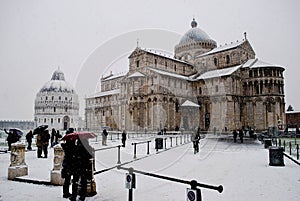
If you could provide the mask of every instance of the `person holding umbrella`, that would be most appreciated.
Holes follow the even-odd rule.
[[[9,129],[9,130],[8,132],[5,128],[4,130],[6,134],[8,134],[7,140],[8,144],[8,151],[12,150],[11,149],[11,144],[16,142],[20,140],[20,139],[23,134],[23,132],[21,130],[17,129]]]
[[[39,132],[37,135],[36,140],[37,152],[37,156],[38,158],[42,158],[42,148],[43,144],[42,137],[42,132]]]
[[[66,141],[62,145],[63,150],[64,148],[65,156],[63,162],[62,177],[65,178],[63,189],[63,197],[66,198],[70,197],[70,201],[75,201],[77,196],[78,182],[80,178],[81,188],[79,192],[79,196],[80,196],[79,200],[84,201],[86,196],[87,180],[92,180],[92,167],[91,160],[94,156],[93,148],[89,144],[88,139],[97,137],[94,133],[86,132],[77,132],[73,133],[67,132],[65,136],[61,140]],[[69,193],[69,187],[72,175],[73,176],[72,183],[72,194]],[[77,146],[76,142],[77,140]]]
[[[44,155],[44,158],[47,158],[48,153],[48,149],[50,137],[49,130],[44,130],[42,137],[42,147]]]
[[[108,133],[106,129],[104,129],[102,133],[102,145],[107,145],[107,139]]]
[[[37,156],[38,158],[42,158],[41,154],[42,156],[43,139],[43,135],[44,129],[45,131],[48,127],[48,125],[41,125],[39,126],[33,130],[33,135],[36,135],[37,134],[36,140],[37,152]]]
[[[76,157],[76,149],[75,140],[67,139],[61,139],[66,141],[63,143],[61,145],[64,151],[64,157],[62,165],[61,176],[63,179],[64,177],[63,192],[63,197],[65,198],[69,198],[71,195],[69,191],[70,181],[71,183],[71,178],[74,173],[74,168]],[[67,131],[65,137],[70,134],[70,131]]]
[[[79,193],[79,201],[84,201],[87,193],[87,179],[91,180],[92,178],[92,167],[91,160],[89,160],[93,158],[93,150],[91,146],[89,144],[88,140],[83,138],[78,138],[77,143],[77,150],[76,155],[75,166],[74,164],[75,169],[72,182],[72,194],[70,198],[71,201],[76,201],[77,194],[78,188],[78,182],[80,178],[80,182],[81,186]]]

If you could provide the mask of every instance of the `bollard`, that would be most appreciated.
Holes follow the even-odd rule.
[[[128,201],[133,201],[133,188],[135,188],[135,174],[133,172],[133,168],[129,168],[129,173],[126,177],[126,182],[130,184],[128,187],[129,191],[128,196]]]
[[[290,156],[292,153],[292,146],[291,142],[289,142],[289,146]]]
[[[170,137],[170,147],[172,147],[172,137]]]
[[[8,180],[12,180],[16,178],[17,177],[28,175],[28,167],[25,162],[25,144],[20,142],[16,142],[18,143],[13,143],[11,146],[11,152],[10,159],[11,163],[8,169]]]
[[[132,158],[136,159],[137,158],[136,155],[136,143],[133,143],[134,147],[134,157]]]
[[[296,145],[297,153],[297,160],[299,160],[299,144]]]
[[[147,155],[151,154],[150,153],[150,145],[149,145],[151,141],[147,141]]]
[[[118,145],[118,159],[117,164],[121,164],[120,157],[120,149],[121,145]]]
[[[58,144],[54,146],[54,154],[53,165],[53,169],[50,176],[51,176],[50,180],[51,184],[55,185],[59,185],[62,186],[64,182],[64,180],[61,176],[62,162],[63,164],[64,155],[64,151],[60,144]]]
[[[167,145],[166,144],[167,138],[164,138],[165,144],[165,149],[167,149]]]
[[[286,144],[285,139],[283,143],[284,143],[284,151],[285,153]]]
[[[182,144],[182,135],[180,135],[180,144]]]

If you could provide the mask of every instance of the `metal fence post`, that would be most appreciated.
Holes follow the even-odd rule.
[[[118,145],[118,159],[117,164],[121,164],[120,157],[120,147],[122,146]]]
[[[147,141],[147,155],[151,154],[150,153],[150,150],[149,145],[150,147],[149,143],[152,141]]]
[[[297,160],[299,160],[299,144],[296,145],[297,153]]]
[[[134,159],[138,158],[136,156],[136,143],[133,143],[134,147]]]
[[[279,147],[281,147],[281,139],[279,139]]]

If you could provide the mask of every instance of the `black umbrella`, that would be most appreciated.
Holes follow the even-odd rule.
[[[16,132],[18,136],[19,134],[20,138],[23,134],[23,131],[17,128],[13,128],[9,129],[9,132],[14,133],[12,132]]]
[[[39,126],[33,130],[33,135],[40,133],[41,133],[48,128],[48,125],[41,125]]]

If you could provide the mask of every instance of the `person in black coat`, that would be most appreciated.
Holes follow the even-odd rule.
[[[69,189],[71,178],[74,173],[74,167],[76,159],[76,153],[77,149],[76,147],[75,140],[66,140],[66,142],[61,144],[62,147],[64,151],[64,157],[62,165],[61,176],[63,179],[64,177],[63,192],[63,197],[65,198],[69,198],[71,195],[69,191]]]
[[[238,142],[237,141],[237,136],[238,134],[236,130],[233,131],[233,135],[234,143]]]
[[[12,150],[11,149],[11,144],[15,143],[15,142],[19,141],[20,137],[15,130],[11,131],[10,129],[9,133],[5,128],[4,130],[6,134],[8,134],[7,140],[8,144],[8,151]]]
[[[50,146],[53,147],[54,146],[54,142],[56,134],[56,130],[53,128],[52,127],[51,133],[51,137],[50,144],[51,142]]]
[[[240,129],[239,132],[239,137],[242,144],[243,142],[243,140],[244,134],[242,129]]]
[[[48,154],[48,149],[50,137],[49,131],[48,130],[44,130],[42,136],[42,149],[44,154],[44,158],[47,158]]]
[[[80,196],[79,201],[84,201],[86,196],[87,190],[87,180],[91,180],[92,178],[92,159],[94,155],[93,149],[89,144],[88,140],[78,139],[77,141],[77,145],[76,158],[74,166],[74,173],[72,183],[72,194],[70,198],[71,201],[76,201],[78,186],[78,182],[80,178],[81,189],[80,187],[79,196]]]
[[[28,150],[32,150],[31,144],[32,144],[33,133],[31,129],[26,135],[26,140],[28,144],[27,149]]]
[[[125,130],[123,130],[122,135],[122,147],[125,147],[126,140],[127,138],[127,134]]]
[[[199,147],[200,135],[197,131],[195,135],[194,135],[192,139],[194,151],[194,155],[195,154],[199,152]]]

